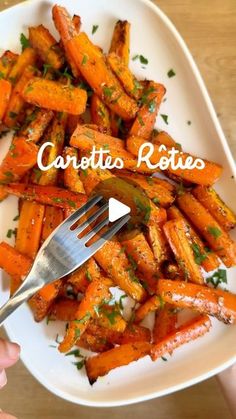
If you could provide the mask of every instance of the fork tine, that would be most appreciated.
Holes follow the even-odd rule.
[[[93,214],[83,223],[75,229],[76,234],[78,235],[84,231],[85,229],[86,228],[93,222],[108,209],[109,205],[109,203],[107,202]]]
[[[81,239],[82,244],[85,244],[104,227],[109,224],[109,218],[107,217],[98,224],[86,235]]]
[[[131,217],[130,215],[127,215],[123,217],[122,218],[112,225],[112,227],[105,232],[101,237],[101,238],[96,241],[95,243],[88,247],[89,251],[90,249],[92,253],[93,254],[102,247],[105,242],[113,237],[125,224],[129,221]]]

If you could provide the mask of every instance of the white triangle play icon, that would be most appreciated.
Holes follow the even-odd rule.
[[[116,221],[117,220],[127,214],[130,213],[131,209],[128,206],[113,198],[110,198],[109,201],[109,211],[108,209],[109,215],[109,221],[112,222]]]

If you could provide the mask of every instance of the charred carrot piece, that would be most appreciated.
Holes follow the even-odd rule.
[[[8,244],[4,242],[0,242],[0,267],[6,272],[10,275],[16,275],[23,278],[27,275],[31,267],[32,263],[31,259],[25,255],[22,254],[18,252],[15,248]]]
[[[209,331],[211,326],[211,322],[208,316],[203,315],[195,318],[191,320],[174,331],[164,338],[152,346],[151,353],[151,357],[153,361],[154,361],[167,353],[171,353],[177,348],[182,345],[198,338],[202,336]]]
[[[156,261],[158,265],[162,264],[166,259],[167,261],[170,255],[169,254],[168,244],[166,239],[161,228],[159,226],[149,222],[147,234],[147,238],[153,253]]]
[[[77,32],[78,34],[80,31],[80,29],[82,24],[81,17],[78,15],[73,15],[72,21],[74,25]]]
[[[114,53],[110,53],[107,57],[107,61],[115,75],[120,81],[127,94],[128,94],[132,97],[137,100],[139,100],[141,96],[143,91],[143,87],[142,85],[136,78],[129,69],[128,67],[120,57]]]
[[[144,235],[140,230],[136,229],[129,232],[125,233],[119,237],[119,239],[126,252],[131,263],[135,270],[137,269],[144,276],[147,287],[151,293],[155,292],[157,280],[159,273],[157,264],[152,251]]]
[[[86,349],[97,353],[104,352],[110,349],[114,346],[113,344],[108,342],[107,340],[102,337],[98,337],[91,334],[87,329],[77,341],[76,344],[78,347]]]
[[[45,209],[44,221],[43,223],[41,239],[43,241],[45,241],[50,234],[61,224],[64,218],[63,210],[60,208],[58,208],[50,206],[46,206]]]
[[[129,62],[130,48],[130,24],[127,20],[123,21],[120,20],[116,22],[114,30],[110,48],[109,52],[114,53],[120,57],[127,66],[128,66]]]
[[[146,176],[139,173],[131,173],[127,171],[123,170],[113,170],[114,174],[132,184],[143,189],[146,194],[155,204],[165,208],[170,206],[174,202],[175,198],[175,187],[167,181],[165,180],[150,176]]]
[[[75,130],[78,124],[83,124],[84,122],[81,116],[79,115],[74,115],[68,114],[67,117],[67,121],[66,132],[69,137],[71,137]]]
[[[14,195],[31,201],[35,201],[43,204],[50,205],[64,209],[69,209],[74,211],[84,205],[87,200],[86,196],[83,194],[77,194],[67,190],[58,187],[52,186],[48,186],[34,185],[19,183],[20,184],[14,183],[5,187],[7,192]]]
[[[3,160],[0,166],[0,183],[3,184],[18,180],[23,177],[25,173],[35,165],[37,161],[38,148],[35,144],[27,142],[24,138],[16,138],[16,136],[13,140],[9,150],[7,154]]]
[[[96,306],[99,306],[104,299],[110,299],[110,294],[109,290],[110,282],[106,279],[101,277],[100,280],[95,280],[90,283],[85,293],[84,298],[81,302],[78,308],[76,315],[76,320],[69,323],[68,330],[67,328],[66,334],[63,340],[58,347],[61,352],[67,352],[76,342],[78,338],[82,335],[86,328],[89,322],[96,314],[95,310]]]
[[[74,168],[72,162],[64,171],[64,183],[65,187],[66,187],[73,192],[81,193],[85,193],[82,181],[81,181],[78,170]],[[78,155],[77,150],[71,147],[66,147],[64,150],[64,156],[66,160],[67,156],[71,158],[74,158],[74,161],[78,162]]]
[[[4,79],[7,79],[8,76],[14,64],[15,64],[18,57],[18,54],[16,54],[8,50],[7,52],[6,50],[0,58],[0,77]]]
[[[211,271],[215,269],[219,266],[220,262],[216,254],[208,250],[198,235],[193,228],[187,221],[183,214],[181,212],[176,206],[172,205],[171,207],[167,209],[167,213],[168,219],[178,219],[182,220],[186,223],[189,235],[188,234],[189,241],[190,239],[192,250],[193,248],[195,262],[203,267],[206,272]]]
[[[22,75],[27,67],[30,66],[35,66],[37,57],[36,52],[31,48],[25,48],[21,55],[19,55],[16,61],[8,75],[9,82],[10,80],[13,85],[15,85]]]
[[[174,281],[165,279],[159,280],[157,289],[164,301],[174,305],[174,306],[182,308],[190,308],[199,312],[213,316],[227,324],[236,322],[236,295],[220,289],[213,289],[206,286],[180,281]]]
[[[98,126],[103,128],[106,130],[107,134],[111,134],[110,114],[108,109],[101,99],[95,94],[93,94],[91,98],[91,107],[90,109],[92,122]]]
[[[19,116],[21,111],[23,110],[24,106],[25,103],[23,98],[22,97],[22,93],[29,80],[35,75],[35,70],[33,67],[29,66],[27,67],[26,67],[21,77],[20,77],[13,90],[7,107],[5,116],[4,120],[4,124],[8,127],[12,128],[10,127],[16,126],[17,122]]]
[[[108,107],[122,118],[128,120],[134,118],[138,110],[138,107],[134,99],[130,98],[125,92],[117,79],[107,65],[104,57],[102,53],[89,39],[85,33],[81,32],[80,34],[68,41],[67,46],[76,65],[87,82],[101,99],[103,100]]]
[[[57,280],[52,283],[47,285],[44,287],[36,294],[29,300],[29,304],[33,312],[35,321],[38,322],[42,321],[47,315],[48,314],[51,307],[59,292],[61,285],[61,280]]]
[[[236,263],[236,246],[235,242],[231,239],[228,233],[224,231],[218,222],[214,219],[210,213],[191,193],[186,193],[178,197],[177,201],[180,208],[187,216],[199,232],[204,238],[212,249],[222,260],[224,264],[228,267],[234,266]]]
[[[122,366],[127,365],[132,362],[144,357],[150,353],[151,345],[147,342],[136,342],[122,345],[114,348],[108,351],[102,353],[93,357],[88,358],[85,363],[88,378],[91,385],[97,381],[97,378],[103,376],[107,374],[113,369]]]
[[[35,27],[29,27],[29,40],[31,45],[36,51],[38,55],[39,55],[43,62],[50,65],[55,69],[60,69],[64,62],[63,55],[62,51],[57,43],[56,39],[52,36],[48,29],[42,25]]]
[[[71,274],[69,275],[68,279],[68,283],[72,285],[76,292],[80,292],[84,293],[86,290],[89,284],[92,280],[97,279],[97,281],[100,277],[100,270],[94,259],[95,258],[90,258],[87,262],[83,264],[83,266],[76,270]]]
[[[140,323],[149,313],[157,310],[161,308],[164,304],[160,297],[156,295],[154,295],[151,297],[142,304],[135,312],[134,322],[136,323]]]
[[[184,280],[184,274],[183,272],[175,262],[169,261],[171,262],[166,261],[166,263],[162,266],[162,270],[165,278],[176,280],[174,279],[180,280]]]
[[[170,334],[171,334],[176,331],[177,317],[177,311],[176,307],[171,305],[172,304],[165,303],[161,309],[156,312],[154,325],[153,330],[153,343],[155,344],[159,342],[165,338]]]
[[[45,131],[49,125],[54,115],[52,111],[44,109],[40,109],[36,108],[29,117],[26,126],[21,130],[20,131],[20,135],[24,137],[29,141],[36,143],[40,140]]]
[[[204,282],[203,277],[198,264],[195,262],[193,250],[191,246],[187,237],[189,233],[187,226],[183,220],[171,220],[164,224],[163,229],[169,244],[175,256],[175,258],[178,264],[183,271],[185,279],[195,283],[201,284]]]
[[[153,144],[157,144],[159,146],[162,144],[169,148],[173,147],[178,148],[180,147],[175,141],[167,132],[163,131],[158,132],[158,131],[154,129],[152,132],[152,140]]]
[[[76,300],[67,298],[60,298],[60,297],[56,299],[56,300],[52,305],[50,309],[50,313],[49,315],[50,319],[53,319],[63,321],[72,321],[76,319],[75,315],[76,315],[80,302]]]
[[[143,138],[147,140],[150,138],[156,119],[159,108],[166,91],[165,87],[161,84],[153,82],[149,82],[146,89],[145,89],[141,99],[142,103],[142,106],[138,112],[129,134],[131,136],[138,136]]]
[[[38,250],[40,245],[40,241],[45,209],[44,206],[35,202],[24,201],[21,208],[19,221],[16,238],[16,248],[20,253],[24,254],[32,259],[36,256]]]
[[[2,79],[0,79],[0,93],[1,91],[0,100],[0,123],[1,123],[7,110],[8,104],[10,99],[12,88],[11,84],[9,81]]]
[[[211,214],[226,231],[228,231],[236,226],[236,216],[230,208],[225,204],[217,193],[213,188],[201,186],[197,186],[191,191],[195,197]]]
[[[216,163],[207,160],[201,159],[204,161],[205,167],[201,169],[174,169],[169,166],[168,169],[169,173],[174,174],[178,176],[182,179],[194,183],[204,185],[211,185],[217,181],[220,176],[222,172],[222,167]],[[142,145],[145,142],[142,138],[133,136],[128,138],[127,143],[127,148],[134,156],[138,156],[139,150]],[[156,164],[159,162],[161,157],[170,157],[167,150],[159,151],[159,146],[153,144],[154,151],[150,159],[151,164]],[[181,156],[183,163],[185,164],[187,160],[191,155],[187,153],[183,153]],[[175,165],[178,161],[178,155],[176,155],[174,159]],[[192,156],[194,162],[196,157]]]
[[[23,90],[22,95],[25,101],[32,104],[36,106],[45,108],[60,112],[66,112],[75,115],[80,115],[85,111],[87,99],[87,95],[86,90],[75,87],[71,85],[64,85],[58,82],[41,78],[35,77],[28,82]]]

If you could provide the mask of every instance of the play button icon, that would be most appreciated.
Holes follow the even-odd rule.
[[[109,201],[108,217],[110,222],[114,222],[120,218],[130,213],[131,209],[126,205],[114,198],[110,198]]]

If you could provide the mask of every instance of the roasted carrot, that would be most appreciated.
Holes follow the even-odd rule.
[[[68,41],[67,46],[73,59],[84,78],[94,91],[106,104],[110,109],[126,120],[134,118],[138,109],[136,102],[126,94],[115,76],[106,64],[103,54],[89,39],[85,33],[82,32]]]
[[[74,115],[68,114],[67,117],[67,121],[66,132],[69,137],[71,137],[76,128],[78,124],[83,124],[84,122],[81,116],[79,115]]]
[[[158,132],[158,131],[154,129],[152,132],[152,137],[151,137],[153,144],[156,144],[160,146],[162,144],[164,144],[166,147],[171,148],[171,147],[180,148],[180,147],[170,135],[164,131],[162,131]]]
[[[75,315],[76,315],[80,303],[79,301],[74,299],[64,298],[59,297],[53,303],[50,309],[49,318],[53,320],[68,321],[72,321],[76,319]]]
[[[182,220],[186,223],[188,231],[188,238],[190,241],[194,254],[194,258],[197,264],[202,266],[206,272],[211,271],[215,269],[219,266],[220,262],[217,256],[214,252],[208,250],[198,235],[181,212],[176,206],[173,205],[167,209],[167,213],[168,219],[178,219]]]
[[[110,48],[109,52],[114,53],[120,57],[127,66],[128,66],[129,62],[130,48],[130,24],[127,20],[123,21],[120,20],[116,22],[114,30]]]
[[[77,194],[67,190],[58,187],[52,186],[48,186],[34,185],[19,183],[13,183],[6,186],[6,192],[31,201],[35,201],[43,204],[50,205],[57,207],[74,211],[82,206],[88,200],[84,194]]]
[[[201,186],[197,186],[191,191],[195,197],[211,214],[226,231],[228,231],[236,226],[236,216],[230,208],[225,204],[217,193],[213,188]]]
[[[185,193],[178,197],[177,201],[180,208],[183,211],[199,232],[204,238],[212,249],[222,260],[224,264],[228,267],[234,266],[236,263],[236,246],[235,242],[231,239],[228,233],[224,231],[218,222],[214,219],[210,213],[191,193]]]
[[[91,98],[91,107],[90,109],[92,122],[98,126],[104,128],[108,134],[112,133],[111,132],[110,116],[108,108],[106,106],[100,98],[95,94],[93,94]]]
[[[142,106],[138,112],[129,134],[131,136],[138,136],[143,138],[147,140],[149,139],[153,129],[159,108],[166,91],[165,87],[161,84],[153,82],[149,82],[141,98]]]
[[[102,327],[121,333],[126,329],[127,323],[122,316],[118,304],[108,305],[110,304],[104,304],[102,303],[99,307],[97,311],[97,318],[95,318],[95,323]]]
[[[20,129],[20,135],[24,137],[29,141],[36,143],[40,140],[43,134],[49,125],[54,115],[52,111],[50,110],[36,108],[36,109],[33,110],[32,114],[29,115],[28,120],[26,117],[26,127],[25,125],[21,131]]]
[[[21,208],[19,221],[16,238],[16,248],[20,253],[24,254],[32,259],[35,257],[39,248],[44,216],[44,212],[45,210],[44,205],[34,202],[24,201]]]
[[[85,330],[89,322],[96,314],[95,310],[97,305],[98,307],[104,299],[110,299],[110,294],[109,290],[110,282],[105,278],[100,277],[100,280],[93,280],[89,285],[85,293],[84,297],[79,306],[76,315],[76,320],[69,323],[68,330],[67,328],[66,334],[63,340],[58,347],[61,352],[67,352],[75,344],[77,340],[82,334]]]
[[[163,229],[169,244],[175,256],[175,258],[180,268],[183,270],[185,279],[195,283],[201,284],[204,282],[202,273],[200,270],[199,266],[195,261],[193,250],[189,242],[188,237],[189,233],[187,224],[182,220],[171,220],[164,224]]]
[[[137,100],[141,97],[143,91],[143,87],[142,85],[136,78],[129,69],[127,65],[124,62],[118,55],[114,53],[110,53],[107,58],[108,63],[116,76],[119,79],[125,90],[130,96]]]
[[[32,263],[31,259],[25,255],[22,254],[18,252],[15,248],[4,242],[0,242],[0,267],[10,275],[16,275],[22,278],[23,281],[23,279],[28,273],[31,267]]]
[[[8,104],[10,99],[12,88],[11,83],[8,81],[4,79],[0,79],[0,93],[1,91],[0,100],[0,123],[1,123],[7,110]]]
[[[169,250],[166,238],[165,237],[162,230],[159,226],[149,222],[147,234],[147,238],[153,253],[156,261],[158,265],[162,264],[165,260],[168,260],[169,256]]]
[[[182,269],[178,266],[176,262],[170,261],[165,261],[167,262],[163,264],[162,269],[164,277],[166,278],[176,280],[174,279],[180,280],[184,280],[184,273]]]
[[[0,166],[0,183],[3,184],[8,183],[19,180],[30,169],[36,164],[37,160],[38,148],[35,144],[27,142],[24,138],[19,138],[15,137],[12,141],[10,148],[7,154],[3,160]]]
[[[72,85],[64,85],[58,82],[41,78],[35,77],[27,83],[23,90],[22,95],[25,101],[34,105],[48,109],[54,110],[60,112],[67,112],[74,115],[78,115],[83,113],[85,111],[87,98],[87,94],[85,90],[75,87]]]
[[[15,85],[24,72],[25,69],[29,66],[34,66],[36,63],[37,55],[36,57],[36,52],[31,48],[26,48],[18,57],[16,61],[8,75],[9,82],[10,80],[14,86]]]
[[[34,315],[35,322],[39,322],[43,320],[49,312],[50,308],[57,296],[60,288],[61,286],[61,280],[58,280],[45,286],[36,294],[30,299],[29,303]]]
[[[177,320],[177,311],[176,307],[171,305],[172,304],[165,303],[161,309],[157,311],[156,312],[154,325],[153,330],[153,343],[155,344],[174,332],[175,332],[176,328]]]
[[[6,50],[0,58],[0,78],[7,79],[8,76],[14,64],[15,64],[18,57],[18,55],[8,50],[7,52]]]
[[[84,189],[83,184],[80,178],[78,169],[74,168],[72,162],[64,171],[64,183],[67,188],[73,192],[81,193],[85,193]],[[78,155],[77,150],[71,147],[66,147],[64,150],[64,156],[65,158],[69,157],[73,157],[77,162],[78,160]]]
[[[155,292],[157,280],[159,276],[158,266],[153,253],[144,235],[139,229],[135,229],[130,232],[125,233],[120,236],[119,239],[126,252],[131,263],[135,270],[137,269],[144,276],[145,284],[150,292]]]
[[[59,224],[61,224],[64,218],[63,211],[61,208],[58,208],[50,206],[45,206],[45,212],[41,238],[42,241],[45,241],[50,234],[54,231]]]
[[[48,29],[42,25],[35,27],[29,27],[29,40],[31,45],[36,51],[38,55],[39,55],[43,62],[50,65],[55,69],[61,68],[64,62],[63,55],[62,51],[57,43],[56,39],[52,36]]]
[[[157,295],[154,295],[147,300],[141,305],[139,307],[135,312],[134,322],[136,323],[140,323],[149,313],[157,310],[161,308],[164,304],[161,298]]]
[[[35,68],[29,66],[24,69],[24,71],[19,79],[15,85],[14,90],[13,88],[12,93],[7,107],[6,112],[4,119],[4,124],[8,127],[12,128],[12,127],[16,126],[19,116],[24,107],[25,102],[23,98],[22,97],[22,93],[29,80],[35,75]]]
[[[151,357],[153,361],[154,361],[167,353],[171,353],[177,348],[183,344],[187,343],[203,335],[209,331],[211,326],[211,322],[208,316],[202,315],[193,319],[181,326],[177,329],[161,340],[152,346],[151,353]]]
[[[114,346],[113,344],[108,342],[104,337],[99,337],[95,336],[89,332],[88,328],[77,341],[76,344],[79,348],[83,348],[96,353],[104,352],[110,349]]]
[[[190,308],[199,312],[213,316],[227,324],[234,323],[236,320],[236,295],[220,289],[213,289],[203,285],[188,283],[181,281],[175,281],[164,279],[158,281],[157,289],[164,301],[172,304],[175,306],[182,308]]]
[[[174,202],[175,198],[175,187],[167,181],[156,177],[150,176],[146,176],[139,173],[130,173],[129,171],[121,170],[113,170],[113,173],[117,176],[138,187],[144,190],[147,195],[155,204],[165,208],[170,206]]]
[[[83,264],[80,268],[76,270],[71,274],[69,275],[68,279],[68,283],[72,285],[76,292],[80,292],[84,293],[87,288],[89,284],[92,280],[97,279],[97,281],[100,277],[100,270],[94,259],[95,258],[90,258],[87,262]]]
[[[205,167],[200,170],[196,168],[192,169],[174,169],[169,166],[168,171],[173,174],[178,175],[180,179],[186,180],[193,183],[204,185],[210,185],[216,182],[220,176],[222,172],[222,167],[216,163],[207,160],[201,159],[204,161]],[[128,138],[127,143],[127,148],[134,156],[138,156],[139,150],[142,145],[145,142],[142,138],[133,136]],[[168,150],[159,151],[159,147],[154,144],[154,151],[152,155],[149,159],[151,163],[155,165],[160,161],[161,157],[165,157],[169,158]],[[195,162],[196,158],[187,153],[183,153],[181,156],[183,163],[186,163],[187,159],[189,160],[190,156]],[[176,154],[174,160],[175,164],[178,162],[179,156]]]
[[[122,345],[114,348],[108,351],[102,353],[93,357],[88,358],[85,363],[86,369],[89,381],[91,385],[95,383],[98,377],[103,376],[107,374],[113,369],[122,366],[126,365],[143,357],[150,354],[151,345],[147,342],[136,342]]]

